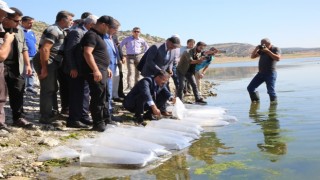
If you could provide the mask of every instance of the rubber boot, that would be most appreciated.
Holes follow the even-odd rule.
[[[259,102],[260,100],[258,91],[255,92],[251,93],[249,93],[252,103],[253,102]]]
[[[277,103],[277,96],[269,96],[270,98],[270,103],[275,104]]]

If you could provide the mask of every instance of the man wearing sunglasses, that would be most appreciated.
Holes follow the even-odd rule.
[[[4,130],[10,132],[12,132],[12,130],[8,128],[6,124],[5,123],[5,115],[4,106],[6,102],[7,96],[7,91],[6,84],[4,76],[4,65],[3,61],[7,58],[11,50],[11,46],[12,42],[14,39],[14,33],[5,33],[3,28],[2,26],[2,22],[6,17],[8,12],[9,13],[14,13],[14,11],[8,7],[6,2],[0,0],[0,33],[4,34],[0,38],[0,130]]]
[[[16,12],[12,13],[8,13],[6,18],[2,22],[4,30],[7,32],[15,32],[15,37],[12,46],[11,51],[8,56],[4,62],[5,68],[5,78],[9,94],[10,106],[12,110],[13,120],[13,126],[21,127],[31,129],[35,128],[33,124],[27,121],[23,115],[23,99],[25,83],[23,72],[25,67],[25,75],[30,76],[32,72],[29,59],[28,50],[23,30],[18,27],[21,21],[23,14],[19,9],[15,8],[10,8]]]
[[[130,36],[122,40],[123,41],[119,44],[121,49],[124,45],[126,47],[126,51],[127,69],[127,89],[124,91],[129,91],[138,81],[140,78],[140,73],[137,68],[136,68],[140,61],[143,55],[148,49],[149,47],[147,43],[143,38],[139,37],[139,36],[141,32],[139,27],[134,27],[132,31],[132,36]],[[134,81],[132,78],[134,75]]]

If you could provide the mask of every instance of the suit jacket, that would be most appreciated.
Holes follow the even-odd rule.
[[[138,99],[138,101],[144,101],[146,102],[154,100],[155,102],[157,94],[161,93],[165,93],[165,98],[169,99],[171,95],[170,91],[167,88],[167,86],[160,87],[156,92],[156,84],[154,80],[154,77],[146,77],[138,81],[138,82],[131,90],[127,95],[126,98],[126,100],[132,100],[137,99],[134,97],[142,97],[139,95],[143,95],[143,99]]]
[[[123,59],[123,53],[120,47],[120,43],[118,39],[118,36],[117,35],[113,35],[112,37],[117,49],[118,53],[118,67],[120,72],[122,72],[122,64],[121,60]]]
[[[146,61],[141,72],[141,75],[145,77],[151,76],[156,74],[159,70],[162,70],[167,71],[172,69],[172,65],[174,60],[174,55],[171,55],[170,59],[168,60],[165,59],[165,58],[167,54],[165,47],[165,43],[161,44],[163,45],[154,45],[149,48],[146,53],[147,53],[147,56]]]
[[[85,28],[83,26],[79,26],[74,29],[71,30],[65,38],[64,45],[64,69],[65,73],[69,74],[70,72],[70,70],[74,69],[78,70],[79,73],[81,73],[82,61],[84,60],[81,56],[81,54],[78,54],[74,51],[77,45],[78,44],[79,44],[82,38],[86,32]]]

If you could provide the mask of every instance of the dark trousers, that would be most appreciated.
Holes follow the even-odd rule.
[[[5,114],[4,107],[6,102],[7,94],[8,93],[7,90],[6,84],[4,76],[4,64],[2,63],[0,63],[0,127],[1,125],[1,124],[5,124]]]
[[[133,113],[135,113],[136,118],[144,113],[144,111],[148,111],[152,113],[151,109],[147,103],[147,98],[144,94],[140,94],[133,98],[128,98],[126,97],[123,103],[124,108]],[[164,91],[160,91],[156,96],[155,105],[159,108],[161,112],[165,112],[165,110],[166,106],[165,106],[168,99],[163,92]]]
[[[179,82],[179,88],[177,94],[177,95],[182,101],[183,89],[185,86],[185,79],[189,82],[192,88],[194,96],[195,96],[195,100],[199,100],[200,98],[199,92],[197,87],[194,74],[192,72],[188,72],[184,75],[178,72]]]
[[[119,76],[120,77],[119,81],[118,92],[118,96],[121,97],[125,97],[123,90],[123,73],[124,72],[120,71]]]
[[[90,94],[89,86],[87,82],[84,78],[83,76],[76,76],[78,77],[74,78],[69,77],[69,116],[68,120],[72,122],[76,121],[80,121],[81,119],[86,120],[90,119],[89,118],[88,116],[89,112],[89,92]]]
[[[177,71],[177,66],[174,64],[172,68],[172,73],[173,73],[171,77],[172,77],[176,90],[176,93],[179,88],[179,81]]]
[[[58,88],[57,79],[58,74],[57,76],[58,71],[59,63],[55,61],[52,62],[47,65],[48,74],[47,77],[43,79],[40,80],[40,110],[41,118],[44,119],[50,118],[54,116],[53,111],[58,111],[57,92]],[[36,68],[37,73],[40,74],[41,70],[40,66],[39,68]],[[37,64],[35,64],[35,67],[37,67]]]
[[[94,81],[94,79],[93,74],[86,74],[85,77],[89,85],[91,100],[90,98],[90,103],[89,107],[94,124],[98,124],[103,121],[104,121],[108,118],[110,118],[110,114],[108,108],[108,104],[106,100],[106,95],[108,90],[107,85],[107,72],[105,71],[101,71],[102,75],[102,80],[98,82]]]
[[[69,108],[69,82],[70,76],[63,71],[63,66],[60,66],[58,69],[58,76],[59,88],[61,104],[61,109],[64,110],[68,110]]]
[[[23,97],[25,85],[25,81],[23,76],[19,73],[19,64],[17,63],[18,64],[5,65],[5,72],[4,74],[8,90],[9,95],[9,99],[11,110],[12,108],[13,121],[15,121],[22,117],[23,107]]]

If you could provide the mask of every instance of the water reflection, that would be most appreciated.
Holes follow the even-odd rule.
[[[226,81],[235,80],[241,78],[253,77],[251,76],[256,73],[258,72],[257,67],[222,67],[218,68],[209,68],[207,72],[205,78],[210,79],[217,79]]]
[[[189,168],[187,162],[186,155],[184,154],[180,154],[174,156],[165,162],[161,165],[154,169],[147,172],[147,174],[155,175],[156,177],[156,179],[183,179],[188,180],[190,179]]]
[[[215,161],[214,158],[213,160],[214,155],[222,154],[226,154],[226,152],[219,152],[219,149],[230,149],[230,147],[226,147],[225,144],[220,142],[220,139],[217,138],[215,132],[206,132],[208,133],[204,133],[200,139],[196,142],[193,143],[190,147],[188,153],[192,156],[197,160],[201,160],[205,162],[206,164],[210,165],[216,162]]]
[[[202,134],[202,137],[191,145],[188,150],[188,155],[192,156],[196,161],[203,161],[206,165],[202,168],[209,167],[213,164],[215,164],[214,156],[221,154],[234,154],[234,152],[220,152],[219,149],[229,149],[232,147],[228,147],[218,139],[215,132],[207,132]],[[152,170],[148,171],[148,174],[155,175],[157,179],[184,179],[186,180],[191,179],[190,174],[190,169],[185,152],[180,154],[176,155],[171,158],[163,163],[163,164]]]
[[[283,142],[284,138],[281,135],[281,131],[277,114],[277,104],[270,103],[269,110],[267,113],[261,112],[259,111],[260,107],[260,103],[252,103],[250,107],[249,113],[249,117],[253,119],[255,123],[260,125],[264,136],[264,143],[259,143],[256,145],[260,148],[261,152],[266,152],[273,155],[278,155],[276,156],[270,156],[270,161],[274,162],[278,160],[280,157],[279,155],[283,155],[287,153],[287,146],[285,142]]]

